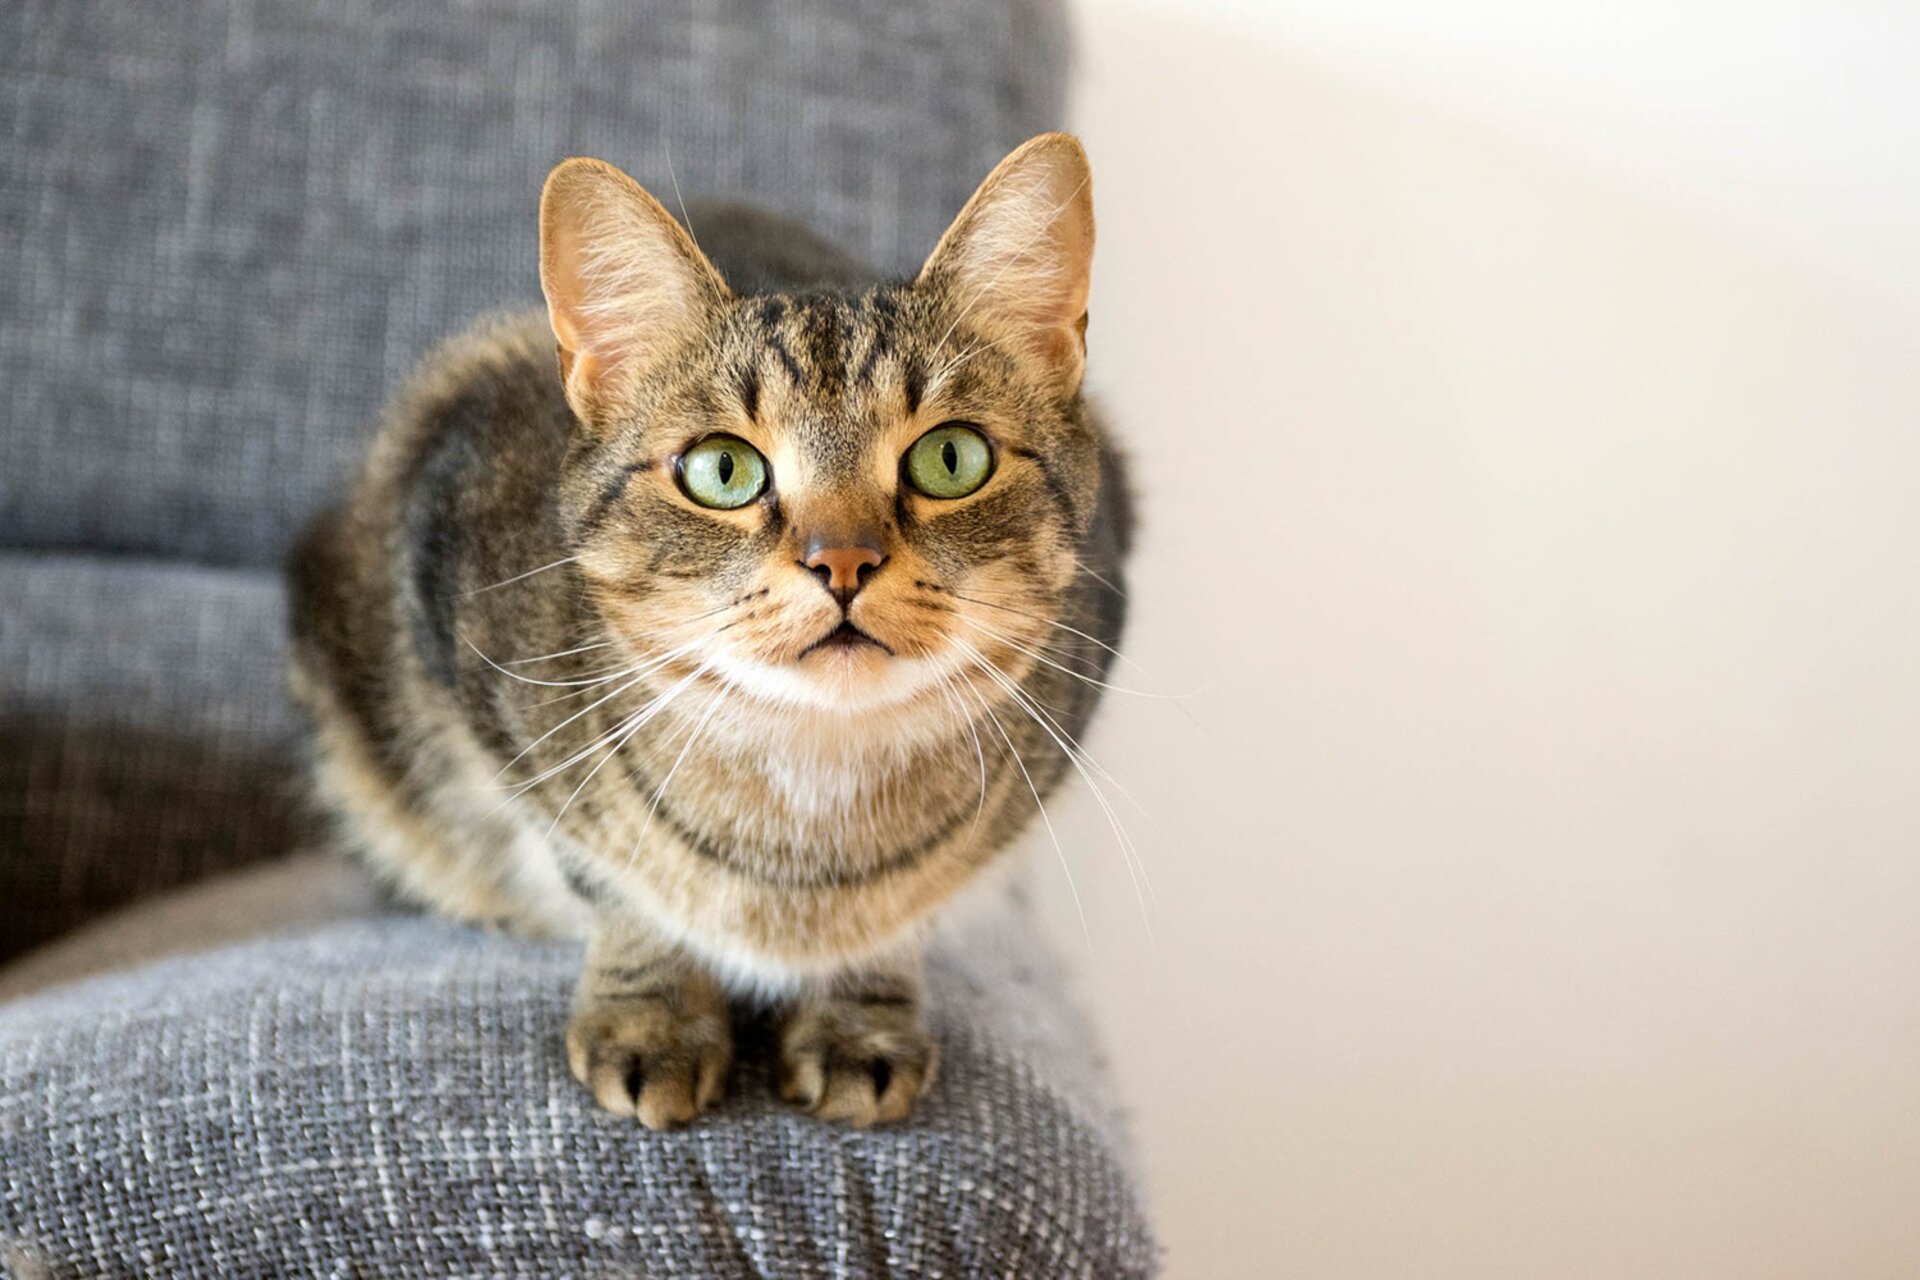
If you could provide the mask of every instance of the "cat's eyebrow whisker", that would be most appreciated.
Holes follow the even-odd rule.
[[[678,183],[672,160],[670,140],[664,140],[665,144],[665,159],[670,181],[674,191],[676,202],[679,206],[682,221],[695,248],[704,255],[704,251],[700,249],[699,242]]]
[[[580,557],[576,554],[537,567],[489,585],[458,593],[449,598],[462,599],[492,591],[575,561]]]
[[[1053,740],[1089,787],[1113,831],[1131,880],[1150,942],[1152,938],[1152,924],[1146,898],[1153,893],[1143,860],[1117,813],[1087,766],[1087,756],[1044,710],[1035,706],[1014,681],[964,641],[956,639],[954,643],[971,656],[982,671],[995,681],[1022,710]]]
[[[975,342],[947,360],[927,378],[923,397],[932,398],[943,389],[947,380],[977,354],[999,343],[997,338],[987,338]]]

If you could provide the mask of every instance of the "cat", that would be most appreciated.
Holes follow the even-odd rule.
[[[1131,508],[1121,461],[1081,398],[1093,220],[1088,161],[1078,141],[1058,132],[1029,140],[989,174],[911,281],[884,281],[791,221],[737,207],[687,220],[706,247],[618,168],[582,157],[558,165],[541,193],[540,269],[547,310],[486,321],[431,355],[390,409],[351,496],[302,535],[291,565],[294,691],[312,727],[314,796],[348,843],[405,896],[458,918],[538,936],[585,937],[585,964],[564,1042],[571,1072],[604,1108],[658,1129],[688,1123],[722,1096],[733,1057],[730,998],[770,1007],[780,1095],[823,1118],[860,1126],[903,1119],[934,1078],[938,1053],[921,1011],[921,946],[936,911],[993,863],[1063,777],[1119,640]]]

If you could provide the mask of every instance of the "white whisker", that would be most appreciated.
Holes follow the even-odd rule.
[[[1070,633],[1098,646],[1149,679],[1153,678],[1151,674],[1111,644],[1096,637],[1062,622],[1000,604],[988,599],[947,591],[953,598],[995,609]]]
[[[1019,686],[970,645],[956,637],[952,642],[962,651],[970,655],[985,673],[999,685],[1057,745],[1086,783],[1109,822],[1129,872],[1150,942],[1152,938],[1151,916],[1147,906],[1147,895],[1151,889],[1144,864],[1112,805],[1083,761],[1084,754],[1044,710],[1035,705]]]
[[[1028,647],[1016,639],[963,614],[957,614],[961,621],[999,642],[1075,679],[1097,688],[1131,696],[1174,701],[1178,701],[1192,695],[1170,694],[1137,690],[1121,686],[1075,671],[1048,657],[1039,651]]]
[[[679,647],[656,660],[608,693],[602,696],[551,728],[524,747],[496,773],[496,778],[508,771],[529,752],[560,730],[615,697],[645,680],[646,676],[677,657],[696,649],[707,640],[708,636]]]
[[[556,659],[610,646],[616,642],[608,640],[583,645],[549,654],[536,657],[523,658],[509,661],[500,665],[509,666],[527,665]]]
[[[627,742],[655,715],[673,700],[673,695],[669,695],[658,703],[650,712],[630,717],[626,727],[615,734],[604,737],[599,741],[605,742],[609,736],[614,739],[603,756],[585,776],[558,809],[546,833],[549,840],[557,829],[566,811],[607,762],[616,757]]]
[[[701,672],[697,670],[672,685],[638,709],[617,721],[613,727],[597,737],[588,745],[567,758],[519,784],[509,793],[508,800],[516,799],[547,779],[555,776],[592,755],[616,737],[653,719],[681,692],[696,679]]]
[[[701,717],[690,732],[686,742],[651,797],[647,817],[636,837],[627,866],[632,866],[657,813],[660,802],[668,785],[691,750],[722,701],[732,691],[723,683],[706,705]]]
[[[1065,853],[1037,787],[1009,734],[982,693],[975,689],[975,694],[980,700],[980,706],[996,729],[1029,788],[1062,868],[1088,947],[1092,947],[1091,931]]]
[[[1082,559],[1076,557],[1074,562],[1077,568],[1098,583],[1110,590],[1123,600],[1129,599],[1128,593],[1111,581],[1094,570]]]
[[[538,574],[576,561],[579,557],[574,555],[548,563],[489,585],[456,594],[455,598],[464,598],[492,591],[523,580]]]
[[[953,669],[942,671],[936,669],[935,674],[944,695],[970,733],[976,752],[979,768],[979,799],[974,817],[969,828],[968,841],[972,840],[983,814],[987,798],[988,783],[983,746],[973,717],[969,714],[961,701],[955,686]]]

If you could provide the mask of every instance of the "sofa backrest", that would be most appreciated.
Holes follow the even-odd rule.
[[[270,564],[344,479],[382,402],[411,364],[440,337],[490,308],[537,302],[535,207],[543,175],[562,156],[591,153],[621,165],[662,195],[740,195],[795,216],[880,267],[909,272],[991,164],[1026,135],[1060,124],[1062,22],[1051,0],[537,0],[404,4],[383,0],[206,0],[152,5],[112,0],[17,0],[0,8],[0,520],[0,546],[99,550],[221,563]]]

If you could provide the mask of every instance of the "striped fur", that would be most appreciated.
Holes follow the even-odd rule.
[[[1078,395],[1091,219],[1084,158],[1072,139],[1047,134],[997,168],[914,282],[879,282],[795,225],[739,208],[696,212],[704,252],[623,174],[582,161],[556,171],[543,217],[549,313],[493,319],[435,352],[396,402],[351,500],[308,531],[293,565],[296,690],[314,722],[316,793],[350,843],[402,891],[437,910],[526,932],[590,939],[569,1049],[575,1072],[606,1106],[660,1127],[689,1119],[719,1095],[730,1059],[728,993],[777,1001],[782,1087],[823,1116],[861,1123],[900,1117],[931,1078],[937,1056],[918,1019],[917,940],[938,908],[989,866],[1066,772],[1119,636],[1128,514],[1120,467]],[[900,458],[918,435],[948,420],[976,424],[994,444],[994,473],[977,494],[940,502],[903,484]],[[716,431],[744,438],[767,458],[773,479],[764,498],[730,512],[699,507],[678,487],[678,458]],[[803,563],[808,542],[852,530],[875,536],[887,557],[846,608]],[[810,649],[845,619],[887,646]]]

